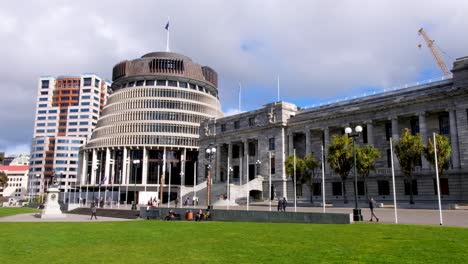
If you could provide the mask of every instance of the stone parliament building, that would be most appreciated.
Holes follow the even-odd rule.
[[[450,140],[452,148],[450,167],[441,178],[441,193],[443,202],[468,202],[468,56],[455,60],[452,71],[454,77],[428,83],[306,109],[301,109],[293,104],[285,102],[274,102],[255,110],[217,119],[207,119],[200,125],[200,151],[198,167],[198,181],[203,181],[207,174],[208,157],[203,154],[206,148],[216,147],[217,151],[213,161],[213,183],[226,186],[229,172],[230,199],[246,198],[247,192],[251,198],[267,199],[270,174],[272,182],[272,190],[276,197],[286,197],[293,200],[293,183],[290,175],[286,175],[284,161],[295,149],[298,156],[302,157],[311,153],[317,160],[321,161],[321,145],[326,150],[332,135],[344,133],[344,127],[360,125],[364,128],[360,137],[356,138],[357,145],[368,144],[374,146],[382,153],[376,164],[376,171],[371,173],[368,180],[369,195],[382,202],[393,200],[389,138],[398,140],[404,128],[408,128],[413,133],[420,133],[425,144],[434,132],[447,136]],[[416,202],[433,202],[437,200],[434,168],[421,156],[421,163],[415,170],[413,185],[414,198]],[[341,180],[325,163],[325,192],[327,202],[343,202],[343,188]],[[409,202],[409,185],[400,170],[395,157],[396,193],[398,202]],[[321,176],[311,190],[305,185],[298,185],[297,196],[308,200],[311,196],[315,200],[321,197]],[[361,201],[365,201],[364,186],[362,179],[358,174],[358,196]],[[353,193],[353,172],[351,171],[346,182],[349,199]]]

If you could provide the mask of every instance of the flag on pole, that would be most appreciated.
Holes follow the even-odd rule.
[[[169,22],[168,20],[165,26],[165,30],[169,30]]]

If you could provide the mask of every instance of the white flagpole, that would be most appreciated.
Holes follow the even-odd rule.
[[[294,155],[294,183],[293,181],[294,187],[294,209],[296,213],[297,211],[297,195],[296,191],[297,193],[296,187],[297,189],[296,178],[296,150],[295,148],[293,153]]]
[[[247,211],[249,211],[249,197],[250,193],[248,185],[249,181],[249,156],[247,152],[246,159],[246,178],[247,200]]]
[[[88,189],[89,183],[87,183],[86,186],[86,193],[85,204],[85,208],[87,206],[88,200]]]
[[[269,152],[269,169],[268,167],[269,175],[269,198],[268,196],[269,202],[269,211],[271,211],[271,195],[272,197],[271,188],[271,152]]]
[[[393,147],[392,138],[390,138],[390,142],[391,158],[391,162],[392,178],[393,192],[394,208],[395,222],[397,225],[398,221],[397,206],[396,200],[396,196],[395,179],[394,166],[393,151]]]
[[[195,186],[196,188],[196,175],[197,167],[197,163],[195,160],[194,164],[194,168],[193,181],[193,195],[192,202],[194,208],[195,206],[196,190]]]
[[[227,197],[228,201],[227,206],[227,210],[229,210],[230,200],[230,190],[229,186],[230,180],[230,158],[228,154],[227,161],[227,187],[226,185],[227,191]]]
[[[443,225],[442,211],[441,204],[440,189],[440,185],[438,169],[438,165],[436,141],[436,135],[434,132],[433,134],[434,153],[435,163],[436,178],[437,188],[438,201],[439,211],[440,225]]]
[[[157,168],[157,196],[158,198],[159,197],[160,193],[159,194],[160,190],[160,183],[159,185],[160,177],[160,168],[158,163]],[[158,199],[160,198],[155,199],[157,200]]]
[[[171,203],[171,183],[172,167],[172,163],[169,162],[169,186],[167,192],[167,207],[168,209]]]
[[[239,112],[241,112],[241,101],[242,87],[240,81],[239,84],[239,97],[238,99],[239,103],[238,101],[239,107]]]
[[[279,74],[277,77],[277,100],[279,103],[280,99],[280,83]]]
[[[325,175],[324,168],[325,170],[324,161],[324,147],[322,144],[321,148],[321,152],[322,166],[322,200],[323,212],[324,214],[326,210],[325,195]]]

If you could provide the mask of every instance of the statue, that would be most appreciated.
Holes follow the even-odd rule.
[[[274,109],[272,108],[271,108],[269,113],[268,114],[268,120],[269,124],[273,124],[275,121]]]
[[[205,124],[204,131],[205,136],[210,136],[210,132],[208,124]]]

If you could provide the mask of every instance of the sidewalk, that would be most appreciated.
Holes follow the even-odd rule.
[[[41,219],[39,214],[35,213],[29,213],[27,214],[21,214],[10,216],[4,217],[0,217],[0,222],[94,222],[117,221],[129,221],[129,219],[114,218],[106,217],[98,217],[98,220],[90,220],[90,215],[86,215],[66,214],[66,218],[48,219]]]

